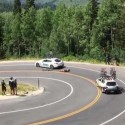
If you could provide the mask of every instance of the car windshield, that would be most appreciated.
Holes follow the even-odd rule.
[[[116,86],[116,82],[107,82],[107,86]]]
[[[61,62],[61,60],[59,59],[55,59],[55,62]]]
[[[52,62],[52,60],[47,60],[47,62]]]

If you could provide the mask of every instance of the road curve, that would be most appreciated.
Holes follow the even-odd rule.
[[[10,100],[0,101],[0,125],[19,125],[30,124],[34,125],[43,124],[45,120],[47,125],[52,125],[105,125],[103,124],[112,125],[124,125],[124,113],[125,107],[124,94],[113,95],[107,95],[103,94],[100,99],[99,92],[95,86],[87,79],[95,80],[99,75],[99,71],[102,66],[96,65],[81,64],[67,63],[66,65],[71,68],[71,74],[66,74],[57,72],[44,72],[39,68],[35,68],[33,62],[23,63],[24,62],[19,63],[10,63],[0,64],[0,77],[6,77],[6,82],[10,76],[15,76],[19,81],[28,82],[37,85],[38,79],[39,78],[41,85],[45,88],[45,92],[41,95],[30,97],[26,97]],[[125,71],[124,68],[116,67],[118,74],[118,78],[122,81],[118,81],[119,85],[124,87],[123,81],[125,80],[124,75]],[[88,109],[87,106],[93,102],[98,95],[98,99]],[[104,66],[108,69],[111,68],[108,66]],[[83,110],[83,107],[86,107],[87,110]],[[61,116],[65,116],[62,119]]]

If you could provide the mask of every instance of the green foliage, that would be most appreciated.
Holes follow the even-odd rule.
[[[22,36],[23,42],[22,44],[24,45],[24,48],[23,51],[24,49],[23,53],[24,51],[23,55],[29,55],[33,56],[35,55],[37,50],[35,49],[36,41],[35,27],[36,15],[36,11],[32,6],[27,13],[22,16],[22,20],[23,20],[21,27]]]
[[[37,10],[33,6],[34,0],[32,4],[27,0],[27,4],[28,8],[25,12],[24,8],[21,13],[14,14],[6,12],[0,14],[0,38],[1,42],[0,46],[3,53],[3,57],[7,58],[14,57],[12,58],[32,57],[37,58],[41,57],[45,57],[48,52],[51,51],[55,54],[53,55],[69,60],[79,60],[77,61],[86,60],[91,60],[91,58],[93,62],[100,62],[105,60],[106,53],[110,53],[111,56],[118,55],[121,60],[125,60],[124,52],[125,48],[125,15],[124,17],[125,12],[125,8],[122,4],[122,0],[108,0],[110,1],[104,0],[100,5],[98,0],[89,0],[87,6],[72,6],[68,7],[64,4],[59,4],[55,10],[53,10],[50,8],[44,8]],[[71,3],[75,0],[70,0]]]
[[[16,14],[21,13],[21,4],[20,0],[14,0],[14,2],[13,13]]]
[[[3,45],[3,30],[4,20],[2,16],[0,14],[0,59],[4,58],[4,54]]]
[[[89,62],[94,63],[104,63],[104,62],[103,58],[97,59],[93,57],[94,58],[92,58],[86,54],[83,56],[78,56],[80,55],[75,56],[69,55],[70,56],[66,56],[63,58],[62,59],[66,61],[71,61],[80,62],[84,62],[91,63]],[[102,59],[102,60],[101,61],[101,59]]]
[[[78,61],[78,59],[74,56],[70,55],[63,58],[65,61]]]
[[[25,6],[26,10],[27,12],[32,6],[34,9],[35,6],[35,4],[34,0],[26,0],[26,6],[25,4],[26,8]]]
[[[90,52],[93,42],[92,44],[91,37],[93,33],[94,25],[94,24],[96,21],[97,15],[98,17],[98,12],[99,4],[98,0],[89,0],[89,2],[85,8],[84,13],[85,13],[84,18],[84,26],[83,24],[84,28],[83,26],[84,30],[83,28],[84,34],[84,42],[86,43],[86,47],[85,50],[86,54],[90,54]]]
[[[3,13],[2,15],[4,20],[4,24],[3,29],[4,29],[3,34],[3,48],[5,53],[5,57],[8,58],[11,56],[12,56],[12,52],[14,52],[10,49],[13,44],[11,40],[13,39],[11,39],[12,27],[11,29],[13,17],[12,13]]]
[[[35,35],[37,43],[35,45],[36,47],[34,48],[38,48],[36,51],[37,56],[41,56],[43,57],[48,50],[49,52],[49,43],[50,45],[49,40],[49,38],[51,33],[52,25],[52,17],[53,13],[51,9],[49,8],[45,8],[47,9],[42,9],[37,11],[36,17],[35,28],[36,35]]]
[[[95,23],[94,22],[93,37],[92,35],[91,39],[94,47],[94,44],[99,46],[99,48],[104,51],[100,51],[105,54],[107,53],[111,53],[113,49],[117,47],[118,43],[120,42],[117,33],[118,35],[118,28],[119,30],[118,25],[119,19],[122,8],[121,7],[121,0],[108,0],[110,1],[104,0],[100,6],[98,14],[98,17]]]
[[[13,44],[11,47],[12,50],[13,48],[13,56],[19,57],[18,56],[20,57],[21,55],[21,47],[22,43],[21,45],[22,41],[21,26],[21,22],[20,13],[17,13],[14,17],[13,21],[12,22],[12,31],[11,36]]]

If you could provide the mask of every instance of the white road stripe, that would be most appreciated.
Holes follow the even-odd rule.
[[[104,125],[114,120],[115,119],[122,115],[125,113],[125,110],[123,110],[122,112],[112,118],[108,120],[107,121],[98,125]],[[84,70],[89,70],[89,71],[98,72],[99,73],[99,71],[96,70],[93,70],[94,69],[82,68],[82,67],[73,67],[73,66],[68,66],[68,67],[72,67],[72,68],[84,69]],[[125,84],[125,82],[122,81],[122,80],[118,79],[120,82],[122,82],[123,84]],[[45,107],[44,105],[43,106],[39,106],[38,108]],[[24,109],[25,112],[26,110],[31,110],[32,108],[29,109]],[[54,103],[55,104],[55,102],[52,103],[52,104],[51,103],[49,105],[52,105]],[[20,111],[20,110],[15,111],[17,112]],[[14,112],[13,110],[12,112]],[[63,100],[65,100],[63,99]],[[59,102],[61,102],[59,101]],[[62,100],[61,100],[62,101]],[[58,101],[57,101],[58,102]],[[37,108],[37,107],[36,108]],[[35,109],[35,108],[34,108]],[[22,110],[21,110],[22,111]],[[1,114],[1,113],[0,113]]]
[[[99,124],[100,125],[104,125],[114,120],[119,117],[125,113],[125,110],[122,111],[122,112],[112,118],[108,120],[103,123]],[[73,67],[73,68],[77,68],[91,71],[96,72],[100,72],[92,69],[89,69],[77,67]],[[117,78],[121,83],[125,84],[125,82],[124,82],[121,80]],[[71,67],[73,66],[68,66]]]
[[[51,106],[52,105],[60,102],[66,99],[72,95],[74,91],[73,86],[69,83],[62,80],[50,78],[42,77],[15,77],[18,78],[37,78],[48,79],[58,81],[64,83],[70,87],[70,93],[66,96],[63,98],[59,100],[55,101],[54,102],[43,105],[35,107],[24,109],[11,111],[5,112],[0,112],[0,115],[13,113],[27,111],[41,108],[48,106]],[[1,77],[4,78],[9,78],[7,77]]]
[[[114,120],[119,117],[125,113],[125,110],[122,111],[122,112],[110,119],[105,122],[100,124],[100,125],[104,125]],[[117,79],[124,84],[125,84],[125,82],[121,81],[123,80]]]

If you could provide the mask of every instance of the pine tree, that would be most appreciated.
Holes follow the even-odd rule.
[[[92,37],[94,45],[94,47],[98,47],[100,50],[100,54],[101,52],[104,56],[108,53],[113,56],[116,55],[120,55],[118,51],[118,49],[121,47],[119,46],[121,43],[119,38],[122,36],[120,32],[119,31],[123,28],[119,28],[120,26],[119,22],[120,23],[121,21],[120,16],[122,8],[121,6],[122,0],[104,0],[100,6],[98,13],[98,19],[97,19],[95,24],[93,25],[95,26],[93,32]],[[123,15],[122,17],[124,17]],[[123,24],[122,25],[123,27]]]
[[[34,0],[26,0],[26,12],[30,9],[28,8],[34,7],[35,9],[35,4]]]
[[[0,18],[0,45],[2,43],[3,35],[2,31],[3,32],[2,24],[3,26],[3,21],[1,15]]]
[[[13,55],[19,57],[20,57],[23,52],[21,53],[22,38],[21,33],[21,17],[19,13],[15,15],[13,20],[12,23],[12,28],[11,26],[12,30],[11,37],[12,38],[13,46],[13,53],[14,51]]]
[[[86,43],[86,53],[89,54],[90,54],[92,44],[91,43],[91,39],[93,27],[93,25],[96,20],[98,13],[99,4],[98,0],[89,0],[89,3],[87,5],[85,9],[84,20],[84,40]]]
[[[0,14],[0,56],[2,59],[4,55],[3,48],[3,26],[4,22],[3,24],[3,19]]]
[[[90,0],[90,7],[91,5],[90,9],[91,13],[90,11],[91,20],[90,25],[90,29],[92,29],[95,19],[96,20],[98,12],[99,6],[99,2],[98,1],[100,0]]]
[[[14,14],[21,13],[21,4],[20,0],[14,0],[13,12]]]
[[[11,26],[12,27],[13,14],[11,13],[5,13],[3,14],[4,20],[4,27],[3,25],[4,33],[3,31],[4,39],[3,37],[4,41],[3,44],[3,48],[5,52],[6,58],[8,58],[13,55],[13,44],[11,36],[12,30]]]
[[[52,28],[52,23],[51,19],[52,21],[52,16],[53,14],[51,9],[49,8],[43,8],[45,9],[40,9],[42,10],[37,11],[36,22],[35,28],[36,32],[36,36],[37,40],[38,43],[36,45],[38,49],[35,50],[38,51],[39,49],[38,55],[41,56],[43,50],[48,51],[50,43],[48,41],[50,40],[48,40],[50,36]]]
[[[36,13],[36,11],[32,6],[27,13],[23,15],[22,20],[23,20],[22,25],[22,35],[25,46],[25,51],[24,49],[25,56],[26,54],[29,55],[34,56],[35,50],[34,44],[36,44],[36,40],[35,29]]]

